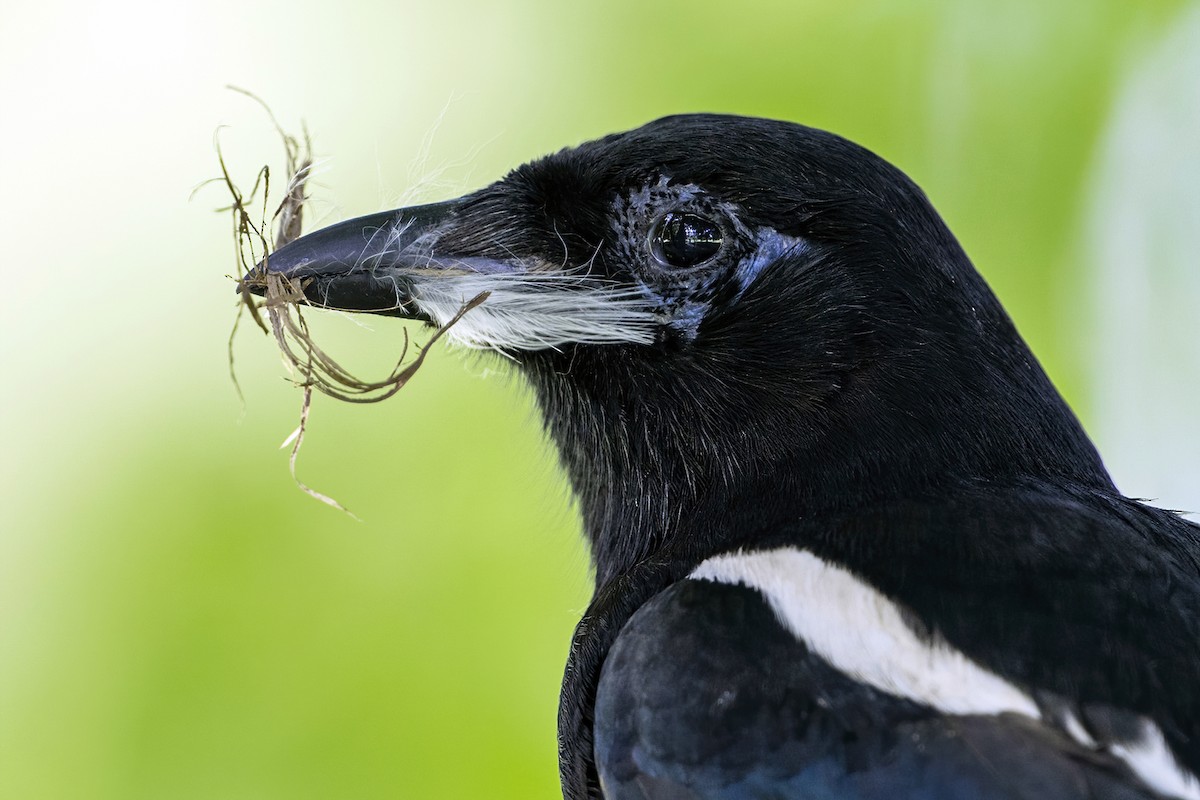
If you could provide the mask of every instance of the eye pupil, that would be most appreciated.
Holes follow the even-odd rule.
[[[655,259],[665,265],[676,267],[691,267],[709,260],[719,251],[723,241],[723,231],[716,222],[691,213],[669,212],[662,217],[652,230],[650,240],[651,252]]]

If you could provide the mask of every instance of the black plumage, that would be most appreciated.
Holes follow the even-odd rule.
[[[596,758],[607,767],[604,796],[615,798],[859,798],[908,797],[937,798],[1151,798],[1156,795],[1139,787],[1119,760],[1073,743],[1023,716],[941,715],[921,705],[868,687],[838,672],[790,636],[780,634],[777,621],[757,593],[749,588],[682,580],[653,598],[629,621],[608,657],[599,693],[598,716],[607,723],[597,730]],[[696,654],[698,668],[680,671],[676,653]],[[726,647],[743,656],[737,663],[724,655]],[[652,774],[637,765],[654,764]]]
[[[1200,773],[1200,536],[1195,524],[1121,496],[1082,429],[924,194],[901,172],[864,149],[831,134],[783,122],[707,115],[668,118],[532,162],[493,185],[451,203],[355,220],[301,239],[272,256],[269,268],[306,281],[312,303],[444,322],[446,286],[493,289],[465,338],[512,355],[530,381],[579,502],[596,569],[596,595],[572,642],[559,721],[563,787],[569,797],[649,798],[883,797],[1160,797],[1123,752],[1155,725],[1184,775]],[[1037,714],[954,714],[847,674],[771,613],[764,592],[687,577],[713,556],[780,549],[810,553],[895,604],[921,638],[959,652],[1036,703]]]

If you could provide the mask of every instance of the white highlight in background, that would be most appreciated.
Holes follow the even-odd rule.
[[[1091,373],[1095,400],[1092,433],[1119,487],[1128,495],[1145,498],[1162,507],[1200,512],[1200,8],[1191,8],[1137,62],[1117,94],[1106,133],[1101,138],[1089,191],[1090,203],[1086,212],[1084,254],[1092,271],[1093,340]]]

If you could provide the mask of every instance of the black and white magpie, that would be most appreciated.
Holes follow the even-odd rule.
[[[447,323],[468,299],[491,292],[448,333],[463,344],[505,352],[528,377],[578,499],[595,566],[596,592],[571,646],[559,718],[561,775],[565,797],[651,800],[783,798],[1200,798],[1200,527],[1120,495],[1083,430],[921,189],[885,160],[835,135],[785,122],[711,115],[667,118],[537,160],[463,199],[350,220],[303,237],[273,254],[265,268],[301,280],[312,305]]]

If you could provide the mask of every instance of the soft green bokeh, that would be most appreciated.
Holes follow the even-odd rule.
[[[716,2],[444,3],[435,8],[392,3],[47,3],[0,9],[0,240],[3,244],[0,421],[0,798],[519,798],[556,796],[554,709],[570,631],[588,601],[587,563],[568,496],[524,390],[501,359],[437,352],[411,386],[387,404],[359,408],[318,398],[300,467],[302,479],[353,508],[360,524],[298,493],[277,445],[295,425],[300,396],[286,384],[273,344],[247,326],[235,342],[245,409],[226,375],[225,342],[234,314],[231,241],[220,188],[191,189],[216,173],[214,128],[242,181],[280,149],[260,110],[222,85],[240,84],[264,96],[287,127],[306,119],[322,158],[316,207],[325,222],[393,206],[426,177],[420,200],[456,195],[542,153],[675,112],[705,110],[782,117],[838,131],[906,169],[929,193],[1073,404],[1089,419],[1086,265],[1078,239],[1093,160],[1124,74],[1189,11],[1184,2]],[[331,348],[368,372],[385,370],[400,341],[399,322],[323,323]]]

